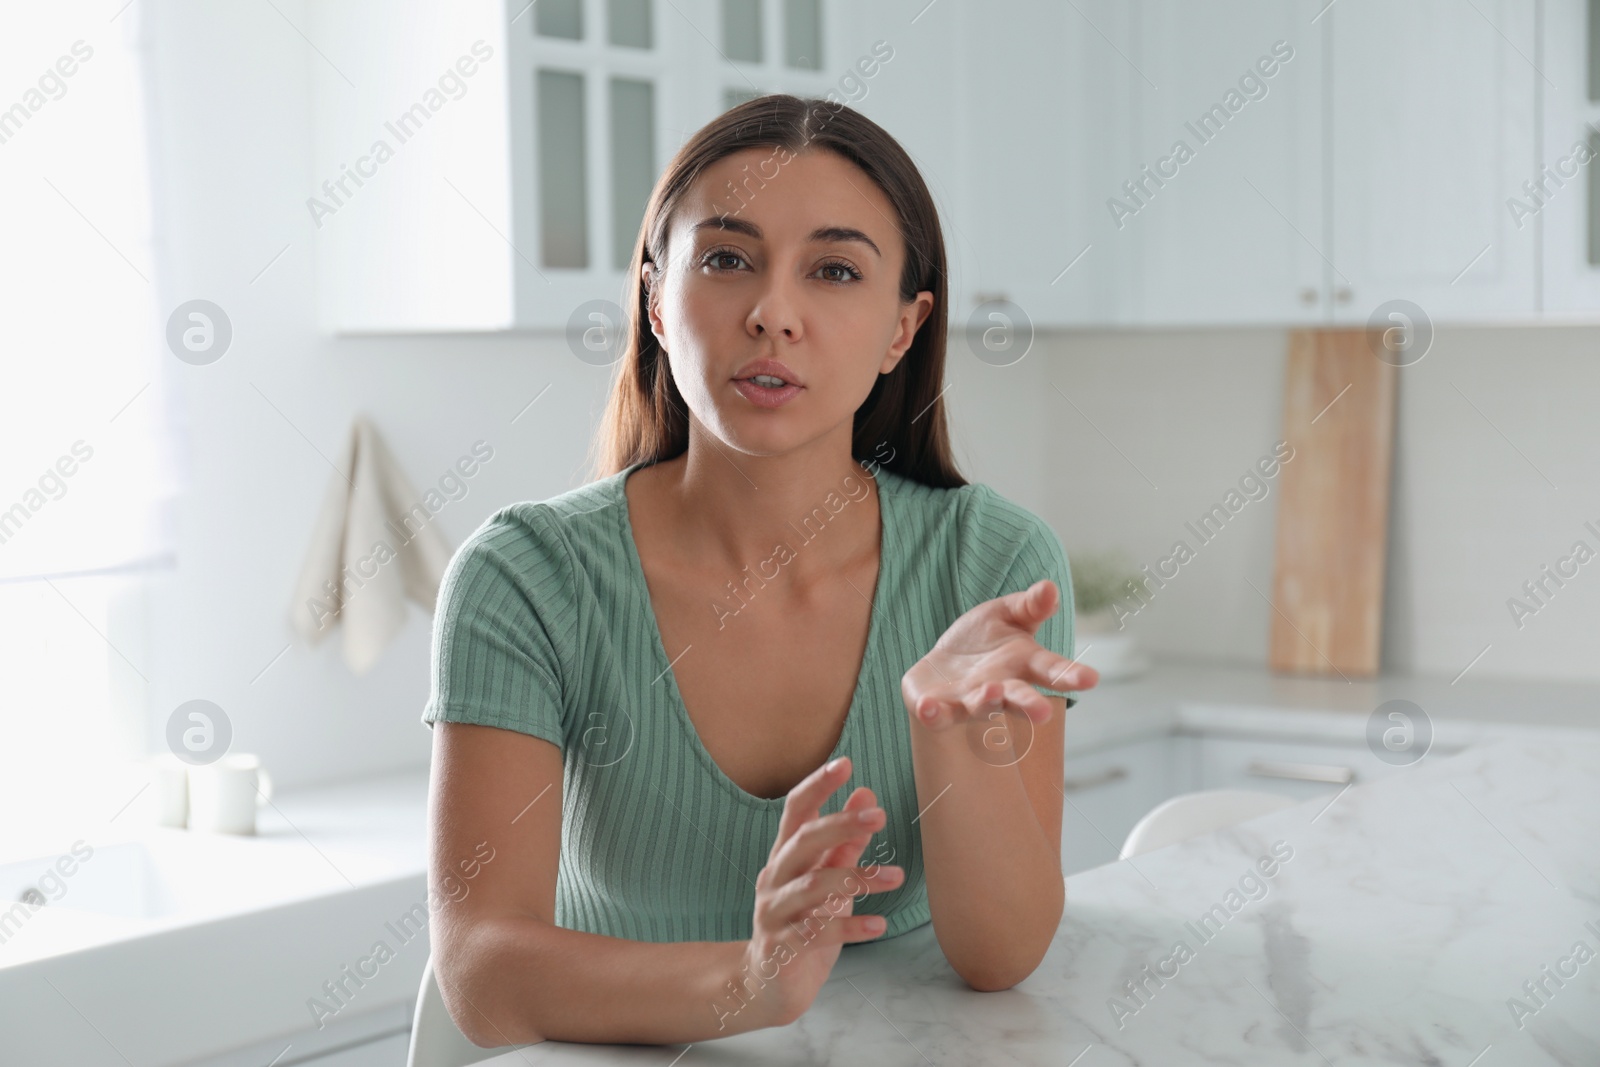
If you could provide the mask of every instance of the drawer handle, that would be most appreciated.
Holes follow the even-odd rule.
[[[1062,790],[1066,793],[1076,793],[1111,783],[1128,777],[1128,772],[1125,768],[1118,766],[1080,778],[1065,779]]]
[[[1342,785],[1347,785],[1355,780],[1355,772],[1352,768],[1335,765],[1311,764],[1256,760],[1249,763],[1248,772],[1253,776]]]

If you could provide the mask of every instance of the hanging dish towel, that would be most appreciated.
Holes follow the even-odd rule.
[[[295,591],[291,615],[293,628],[312,645],[318,643],[338,621],[344,623],[343,657],[354,674],[365,674],[376,662],[383,649],[405,623],[408,597],[432,612],[451,552],[433,522],[433,515],[416,492],[369,421],[359,414],[354,420],[341,467],[331,479]]]

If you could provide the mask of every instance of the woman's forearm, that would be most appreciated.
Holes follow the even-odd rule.
[[[1007,989],[1030,974],[1044,957],[1058,927],[1064,907],[1065,888],[1056,852],[1033,812],[1018,765],[996,766],[980,758],[968,745],[964,726],[932,732],[913,719],[910,728],[926,884],[934,932],[948,961],[971,987],[984,990]]]
[[[524,915],[469,919],[456,916],[442,933],[435,960],[436,977],[447,1002],[469,1040],[486,1047],[554,1040],[576,1042],[669,1044],[727,1036],[770,1025],[761,1009],[758,978],[743,973],[744,942],[639,942],[566,929]]]

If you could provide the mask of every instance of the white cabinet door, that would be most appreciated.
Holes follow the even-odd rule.
[[[1589,55],[1596,39],[1593,27],[1585,25],[1593,6],[1584,0],[1544,0],[1542,6],[1542,68],[1552,84],[1540,84],[1544,102],[1542,172],[1527,175],[1533,186],[1518,196],[1517,215],[1525,230],[1533,230],[1535,220],[1543,238],[1543,310],[1548,320],[1600,322],[1600,157],[1600,87],[1591,71],[1600,66],[1600,56]]]
[[[1135,265],[1131,288],[1133,321],[1146,326],[1257,323],[1312,323],[1328,320],[1323,252],[1322,57],[1324,28],[1310,21],[1326,0],[1239,0],[1218,6],[1179,0],[1144,0],[1136,5],[1124,90],[1129,96],[1134,158],[1096,194],[1101,207],[1095,246],[1129,250]]]
[[[1127,113],[1129,79],[1135,76],[1124,55],[1131,21],[1125,4],[1102,0],[1063,5],[1052,0],[992,0],[981,5],[958,5],[968,133],[957,240],[968,271],[954,308],[963,327],[976,315],[978,335],[994,321],[984,308],[997,300],[1015,304],[1035,327],[1090,326],[1132,322],[1133,248],[1106,223],[1105,200],[1130,158]]]
[[[1116,861],[1126,835],[1143,815],[1166,798],[1191,788],[1179,751],[1179,738],[1164,736],[1069,758],[1065,761],[1062,843],[1062,867],[1066,875]]]
[[[308,175],[306,208],[316,251],[319,325],[326,332],[460,332],[511,328],[513,321],[513,250],[507,246],[511,215],[507,81],[507,32],[501,5],[481,0],[412,8],[402,13],[380,0],[328,0],[306,6],[307,35],[339,60],[311,65],[314,173]]]
[[[992,0],[981,5],[885,0],[853,7],[850,18],[862,40],[885,38],[896,53],[858,107],[898,139],[917,163],[941,212],[949,268],[949,314],[953,354],[966,356],[968,322],[980,321],[979,331],[994,324],[983,305],[1008,300],[1037,328],[1131,323],[1132,246],[1106,225],[1105,200],[1131,162],[1127,124],[1129,13],[1118,0],[1084,0],[1070,5],[1047,0]]]
[[[406,1003],[389,1005],[377,1011],[351,1019],[339,1017],[325,1021],[326,1026],[261,1041],[197,1061],[184,1061],[189,1067],[260,1067],[267,1064],[313,1067],[405,1067],[409,1048],[410,1026],[415,1006]]]
[[[1363,323],[1387,300],[1412,300],[1434,320],[1477,321],[1530,318],[1537,312],[1535,227],[1518,229],[1507,204],[1537,170],[1534,5],[1526,0],[1408,0],[1342,0],[1325,13],[1330,45],[1330,135],[1332,231],[1326,252],[1332,267],[1336,322]]]
[[[964,86],[974,73],[966,62],[959,37],[962,18],[953,5],[916,0],[881,0],[847,5],[840,9],[843,42],[839,50],[847,63],[876,51],[891,56],[870,79],[857,77],[837,96],[885,129],[911,157],[925,181],[940,216],[948,264],[949,318],[955,320],[956,294],[970,265],[970,250],[963,242],[967,227],[960,210],[967,145]]]

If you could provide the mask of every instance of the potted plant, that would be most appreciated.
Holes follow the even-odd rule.
[[[1136,588],[1142,575],[1119,549],[1074,553],[1069,557],[1074,599],[1075,658],[1097,669],[1102,682],[1138,676],[1149,668],[1150,662],[1138,647],[1125,619],[1138,606],[1130,600],[1130,591]]]

